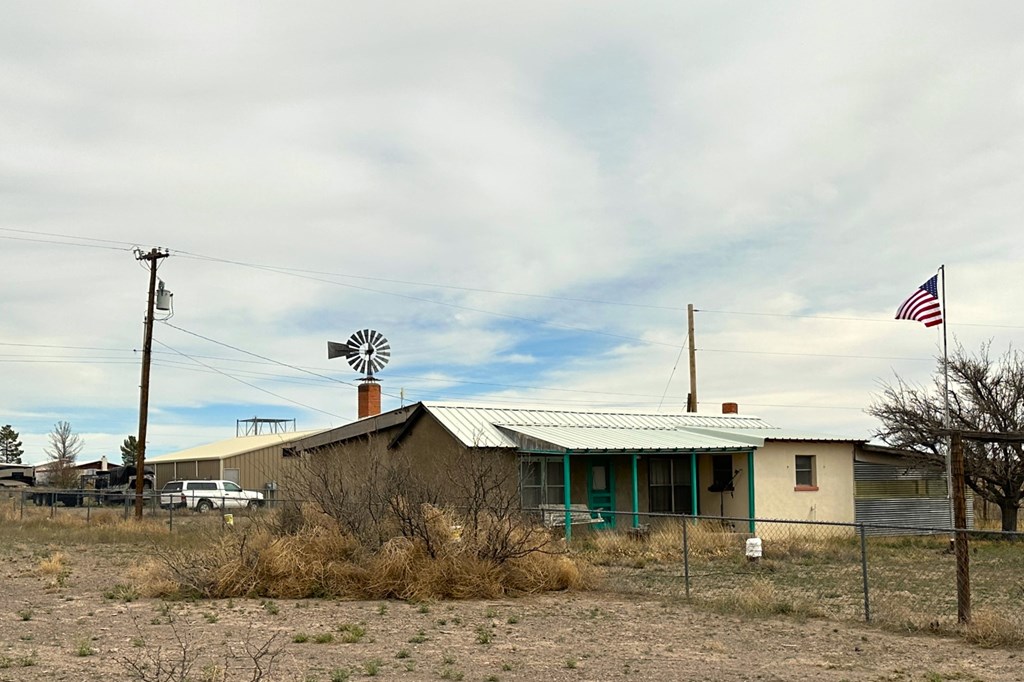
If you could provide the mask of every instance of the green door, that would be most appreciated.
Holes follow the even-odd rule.
[[[592,510],[614,510],[614,478],[610,460],[606,458],[588,459],[588,474],[587,478],[588,490],[588,507]],[[615,515],[609,514],[604,516],[604,522],[594,525],[595,528],[611,528],[615,526]]]

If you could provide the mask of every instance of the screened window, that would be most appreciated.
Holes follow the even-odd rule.
[[[564,473],[562,457],[525,457],[520,460],[520,480],[522,504],[524,508],[536,508],[543,504],[564,504]]]
[[[816,460],[815,456],[801,455],[795,455],[795,482],[798,487],[816,487],[817,483],[816,478]]]
[[[732,455],[712,455],[712,485],[710,489],[713,492],[733,491],[733,481],[735,473],[733,469],[733,460]]]
[[[649,498],[650,512],[693,514],[689,461],[669,458],[652,458],[648,460]]]

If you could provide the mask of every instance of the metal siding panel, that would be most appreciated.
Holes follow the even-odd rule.
[[[174,480],[175,474],[175,467],[174,463],[157,463],[155,467],[156,485],[157,489],[162,488],[169,481]]]
[[[197,474],[196,461],[191,461],[177,462],[175,465],[175,478],[179,480],[189,480],[197,478]]]
[[[948,499],[910,498],[898,499],[859,499],[855,501],[855,519],[857,523],[871,524],[883,526],[890,525],[926,528],[949,528],[950,522]],[[928,534],[935,531],[879,528],[866,528],[865,532],[870,535],[903,535]],[[974,518],[972,500],[973,496],[968,496],[968,528],[974,528]]]
[[[197,473],[196,479],[207,480],[216,480],[220,479],[220,460],[201,460],[196,463]]]

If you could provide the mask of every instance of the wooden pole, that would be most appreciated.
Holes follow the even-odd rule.
[[[136,519],[142,519],[144,505],[143,501],[145,477],[145,456],[148,419],[148,407],[154,307],[155,297],[157,264],[159,259],[167,257],[166,253],[154,248],[148,254],[137,253],[137,260],[149,260],[150,270],[147,310],[145,321],[142,366],[140,386],[140,405],[136,460],[135,502],[134,506]]]
[[[688,320],[688,336],[689,368],[690,390],[687,403],[687,412],[697,412],[697,389],[696,366],[695,362],[694,309],[693,304],[688,304],[687,310]]]
[[[966,529],[967,523],[966,501],[964,485],[964,468],[963,435],[959,432],[952,432],[950,447],[955,533],[955,549],[957,572],[957,594],[958,620],[961,624],[971,622],[971,597],[969,563],[969,537]]]

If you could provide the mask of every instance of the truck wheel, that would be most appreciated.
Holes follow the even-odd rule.
[[[195,507],[195,511],[198,513],[205,513],[212,509],[213,507],[212,503],[209,500],[203,499],[198,501]]]
[[[257,500],[250,500],[247,504],[248,509],[252,510],[256,509],[260,507],[260,502]]]

